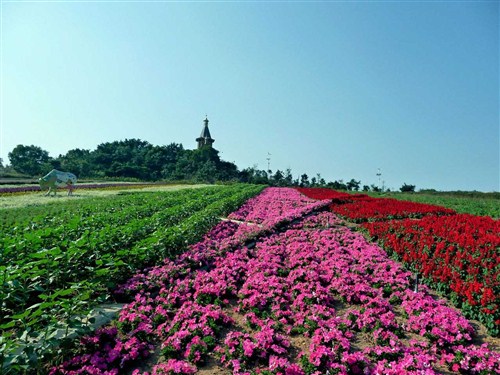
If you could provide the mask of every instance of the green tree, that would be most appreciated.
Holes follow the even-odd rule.
[[[324,180],[319,172],[318,174],[317,172],[316,177],[316,182],[317,186],[322,186],[322,185],[321,181],[325,181]]]
[[[219,151],[210,146],[206,146],[195,150],[186,150],[177,163],[176,166],[174,175],[177,179],[182,176],[182,179],[193,179],[198,180],[200,176],[198,172],[202,170],[201,174],[203,177],[208,169],[212,170],[212,180],[218,180],[222,181],[237,180],[239,176],[237,166],[233,163],[221,160],[219,156]],[[212,162],[209,164],[206,162]]]
[[[329,188],[337,190],[347,190],[347,185],[343,182],[342,178],[341,180],[337,180],[332,182],[328,182],[327,185]]]
[[[240,171],[238,177],[240,182],[245,183],[251,183],[253,178],[255,174],[255,168],[253,167],[249,167]]]
[[[278,169],[271,178],[272,178],[272,182],[274,186],[284,186],[286,183],[284,178],[285,176],[282,171],[281,171]]]
[[[146,154],[154,147],[147,142],[137,139],[125,139],[127,140],[100,144],[92,154],[93,163],[97,171],[103,176],[118,177],[132,177],[147,180],[153,179],[145,164]]]
[[[300,186],[303,187],[307,187],[309,186],[309,182],[308,175],[304,173],[304,174],[301,175],[300,180]]]
[[[411,185],[404,183],[400,189],[401,192],[415,192],[416,185]]]
[[[348,183],[347,181],[347,190],[352,191],[359,191],[361,181],[356,181],[355,179],[351,179]]]
[[[193,156],[193,150],[185,150],[180,156],[175,165],[174,169],[171,171],[169,179],[174,180],[188,180],[194,178],[194,174],[196,173],[196,162]]]
[[[239,176],[239,174],[237,166],[233,163],[221,160],[217,166],[216,164],[217,171],[217,175],[218,179],[222,181],[237,180]]]
[[[94,173],[92,165],[91,153],[89,150],[81,149],[73,149],[68,151],[65,155],[61,155],[57,158],[60,163],[60,169],[66,171],[72,172],[79,178],[85,178],[92,177]]]
[[[212,161],[208,160],[200,166],[198,168],[195,174],[195,179],[197,182],[214,183],[216,179],[217,173],[217,169],[216,164]]]
[[[48,152],[37,146],[32,145],[28,146],[22,145],[17,145],[8,155],[12,168],[18,172],[32,176],[39,175],[50,170],[51,167],[49,163],[50,159]]]
[[[286,168],[284,178],[286,186],[292,186],[293,184],[293,178],[291,168]]]
[[[240,172],[239,173],[239,178],[241,182],[246,182],[256,184],[269,184],[269,180],[267,172],[264,170],[258,170],[256,165],[253,166],[245,169]]]
[[[174,143],[166,146],[154,146],[148,149],[148,150],[145,154],[144,164],[152,178],[156,180],[164,177],[168,177],[168,171],[172,171],[175,164],[183,151],[182,145]]]
[[[162,152],[163,159],[163,163],[161,171],[161,177],[170,180],[175,180],[174,176],[177,170],[177,164],[182,157],[186,152],[181,144],[172,143],[162,147],[163,151]]]

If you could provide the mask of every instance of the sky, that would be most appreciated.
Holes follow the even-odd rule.
[[[76,148],[94,150],[101,143],[137,138],[158,146],[181,142],[185,148],[195,148],[206,115],[220,158],[234,163],[241,169],[254,166],[266,170],[268,156],[271,171],[291,169],[295,178],[305,172],[310,178],[319,174],[327,181],[357,179],[363,185],[377,185],[381,184],[396,191],[405,183],[415,185],[417,189],[500,191],[499,115],[499,2],[495,1],[103,1],[1,1],[0,72],[0,158],[8,164],[8,155],[18,144],[39,146],[54,157]]]

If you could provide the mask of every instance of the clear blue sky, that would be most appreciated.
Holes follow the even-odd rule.
[[[241,168],[257,165],[261,169],[267,169],[266,153],[271,152],[271,170],[291,168],[294,175],[319,173],[327,180],[361,180],[361,184],[378,184],[377,171],[380,167],[385,186],[397,190],[403,183],[414,184],[418,189],[499,191],[499,3],[495,1],[357,2],[98,2],[29,2],[1,1],[2,98],[0,157],[8,163],[7,155],[17,144],[41,146],[53,157],[75,148],[94,149],[101,143],[136,137],[159,146],[175,142],[194,149],[206,114],[210,121],[210,130],[223,159],[235,163]]]

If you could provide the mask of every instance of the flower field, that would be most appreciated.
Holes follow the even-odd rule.
[[[332,211],[354,222],[358,223],[370,221],[375,221],[391,219],[414,218],[421,218],[425,216],[437,216],[454,214],[456,211],[442,207],[420,203],[403,201],[389,198],[377,199],[373,197],[368,199],[358,200],[352,203],[348,203],[340,205],[332,204]]]
[[[411,270],[422,275],[428,284],[440,292],[446,294],[455,305],[468,317],[481,321],[492,335],[499,336],[500,329],[500,221],[486,216],[477,216],[466,214],[456,214],[451,210],[436,206],[385,198],[379,199],[360,194],[350,195],[327,189],[298,189],[303,193],[315,199],[332,199],[331,210],[350,220],[362,223],[372,237],[380,242],[389,253],[395,256]]]
[[[432,216],[451,215],[456,213],[455,211],[444,207],[422,203],[405,201],[389,198],[374,198],[364,194],[351,194],[339,192],[330,189],[322,188],[298,188],[297,190],[309,197],[315,199],[329,199],[332,201],[331,210],[350,221],[357,223],[377,221],[392,219],[413,218],[421,218],[425,216]]]
[[[248,185],[179,190],[174,192],[132,193],[97,199],[81,199],[62,203],[0,211],[0,279],[0,330],[1,334],[0,355],[3,371],[21,374],[26,368],[33,369],[44,361],[56,359],[61,355],[72,334],[87,331],[93,308],[98,304],[111,300],[110,294],[118,284],[125,282],[137,270],[175,256],[197,241],[224,216],[238,208],[248,199],[261,191],[263,187]]]
[[[51,368],[50,374],[231,374],[240,375],[263,374],[301,375],[312,374],[492,374],[500,372],[500,353],[486,344],[478,345],[475,329],[458,311],[431,296],[425,285],[414,291],[413,276],[388,256],[379,246],[369,242],[359,233],[350,231],[334,213],[324,211],[332,201],[307,199],[294,189],[268,188],[214,227],[202,239],[176,258],[167,259],[161,264],[136,274],[115,291],[117,297],[128,301],[115,323],[83,338],[71,357]]]
[[[363,224],[372,237],[378,238],[387,250],[395,254],[411,269],[423,275],[437,290],[448,294],[450,298],[467,316],[482,321],[493,335],[500,335],[500,221],[467,214],[458,214],[445,217],[427,217],[418,221],[408,220],[368,223]]]

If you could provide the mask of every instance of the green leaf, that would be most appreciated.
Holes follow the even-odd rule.
[[[21,320],[25,318],[30,315],[31,311],[29,310],[25,310],[23,313],[11,316],[10,318],[14,320]]]
[[[16,321],[11,321],[5,324],[0,325],[0,329],[2,330],[4,330],[14,327],[16,325]]]
[[[99,269],[95,271],[95,275],[97,276],[101,276],[109,274],[110,271],[109,268],[101,268],[103,269]]]
[[[66,296],[72,294],[74,291],[74,289],[68,288],[70,289],[65,289],[57,292],[58,295],[61,296]]]

